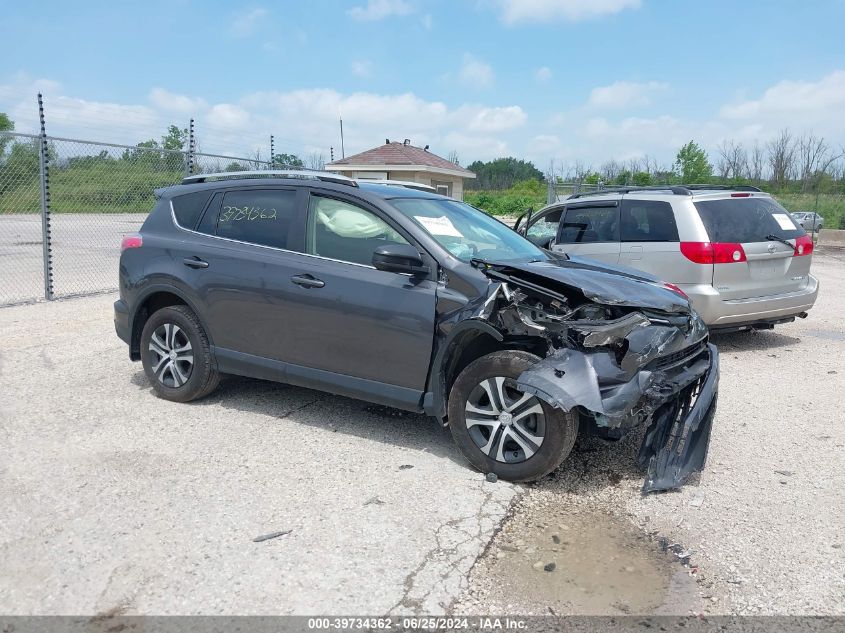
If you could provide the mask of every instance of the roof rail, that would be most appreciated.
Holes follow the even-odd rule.
[[[401,187],[428,192],[436,192],[437,191],[435,187],[411,181],[407,181],[387,179],[362,179],[358,178],[359,182]]]
[[[736,191],[763,192],[760,188],[750,185],[735,185],[713,184],[689,184],[681,186],[691,191],[702,190],[727,190]]]
[[[296,178],[317,180],[358,187],[357,182],[351,178],[330,172],[301,170],[255,170],[251,171],[239,171],[204,174],[197,174],[183,178],[182,184],[191,184],[215,181],[269,178]]]
[[[575,193],[569,196],[568,200],[583,197],[610,194],[621,194],[644,191],[649,192],[667,191],[675,195],[681,195],[690,196],[695,191],[720,190],[758,192],[763,192],[760,188],[749,185],[722,185],[693,184],[689,185],[670,185],[636,186],[610,187],[590,192]]]
[[[666,185],[658,186],[631,186],[609,187],[591,192],[581,192],[570,195],[568,199],[599,195],[622,193],[622,194],[637,191],[668,191],[675,195],[690,195],[689,190],[682,186]]]

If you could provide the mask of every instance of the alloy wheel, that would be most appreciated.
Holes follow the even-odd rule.
[[[513,379],[498,376],[484,380],[471,391],[465,406],[465,421],[470,437],[477,447],[487,456],[501,463],[519,463],[531,458],[539,449],[543,442],[546,431],[546,421],[541,404],[537,397],[518,390]]]
[[[149,350],[153,355],[151,365],[153,373],[161,384],[171,388],[178,388],[185,384],[189,379],[192,373],[194,360],[192,346],[187,334],[178,325],[171,323],[164,323],[154,330],[150,339]]]

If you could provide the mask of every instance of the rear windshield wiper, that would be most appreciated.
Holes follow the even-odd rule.
[[[766,240],[777,241],[785,245],[794,251],[795,246],[787,240],[783,238],[777,236],[773,234],[766,235]]]

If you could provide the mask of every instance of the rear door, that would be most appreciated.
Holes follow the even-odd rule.
[[[576,203],[567,205],[552,251],[585,257],[612,264],[618,263],[620,253],[619,230],[619,201],[613,200]]]
[[[672,207],[669,202],[652,200],[635,200],[626,198],[622,200],[620,207],[621,247],[619,264],[642,270],[677,283],[685,280],[676,279],[672,272],[678,268],[679,252],[679,235]]]
[[[804,289],[809,282],[812,243],[787,211],[769,196],[749,196],[694,201],[712,243],[737,244],[742,248],[734,250],[734,261],[713,266],[713,284],[724,299],[743,299],[782,294]],[[796,243],[797,238],[803,238],[799,244],[802,254],[797,254]]]

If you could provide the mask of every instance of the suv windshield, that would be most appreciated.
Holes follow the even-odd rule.
[[[775,201],[770,198],[758,197],[734,198],[694,202],[712,243],[713,242],[746,243],[767,241],[770,234],[782,239],[792,239],[805,234],[800,227],[796,226],[790,213]]]
[[[390,200],[391,204],[406,216],[414,221],[454,256],[466,262],[474,258],[492,261],[543,260],[549,258],[541,249],[505,225],[477,209],[461,202],[442,199],[406,198]]]

